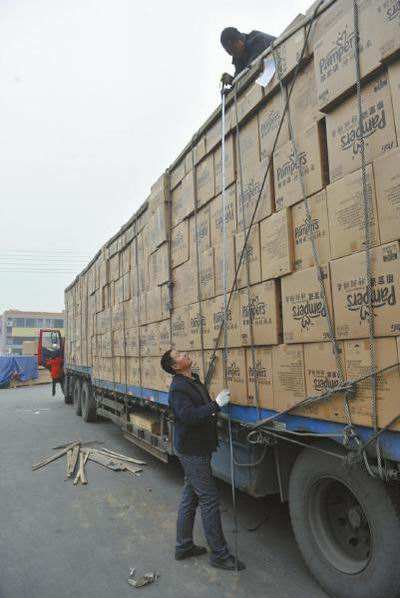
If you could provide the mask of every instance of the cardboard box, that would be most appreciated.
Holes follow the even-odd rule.
[[[166,381],[166,376],[164,376],[160,365],[160,361],[159,357],[151,357],[148,356],[141,358],[141,367],[142,387],[153,390],[158,390],[166,392],[168,391],[168,385]]]
[[[149,278],[153,286],[154,285],[160,285],[168,282],[169,278],[169,266],[168,243],[163,243],[157,250],[148,257],[148,264]],[[135,281],[133,281],[133,285],[135,286]]]
[[[250,321],[250,316],[252,317],[253,337],[253,344],[258,345],[271,345],[279,343],[281,339],[280,298],[278,283],[274,280],[270,280],[250,287],[250,296],[247,288],[243,289],[239,292],[239,303],[240,309],[239,328],[241,344],[247,346],[252,344]]]
[[[171,216],[172,226],[175,226],[194,211],[194,180],[192,170],[183,179],[181,184],[180,184],[171,192]]]
[[[129,272],[131,267],[131,248],[129,244],[121,253],[121,274],[125,274]]]
[[[306,398],[306,390],[304,370],[304,362],[303,345],[289,345],[281,344],[272,348],[273,371],[273,387],[274,409],[279,412],[289,408]]]
[[[189,306],[179,308],[174,309],[171,316],[171,340],[172,338],[171,346],[178,351],[191,350],[190,337]]]
[[[305,41],[305,31],[303,27],[290,36],[281,44],[275,49],[276,65],[277,72],[281,79],[286,79],[289,74],[294,70],[300,59],[303,49]]]
[[[116,281],[119,279],[120,273],[120,265],[119,261],[120,259],[119,252],[111,257],[109,261],[109,265],[110,281]]]
[[[141,356],[160,356],[160,326],[158,322],[156,323],[152,323],[141,327],[140,330]]]
[[[365,231],[363,185],[362,171],[359,170],[349,174],[327,187],[327,198],[331,251],[331,258],[338,258],[365,248]],[[380,244],[377,216],[375,188],[372,165],[368,165],[366,170],[367,180],[368,222],[371,246]]]
[[[130,300],[123,303],[123,309],[124,313],[123,315],[125,322],[125,328],[130,328],[138,326],[139,322],[138,305],[138,301],[136,296],[133,296]]]
[[[131,273],[129,272],[123,276],[123,300],[126,301],[130,299],[131,295]]]
[[[204,375],[203,356],[201,351],[189,351],[187,353],[190,358],[192,362],[191,367],[193,373],[197,374],[202,382],[204,382]],[[204,359],[205,361],[205,357],[204,355]]]
[[[160,287],[156,286],[146,293],[146,319],[148,323],[160,321],[162,319],[161,306],[161,292]]]
[[[182,180],[186,173],[185,166],[185,162],[183,158],[171,171],[170,174],[170,188],[171,190],[175,189]]]
[[[237,186],[237,226],[240,231],[249,227],[251,222],[256,223],[264,219],[272,213],[274,203],[273,198],[272,166],[270,165],[264,185],[263,182],[268,166],[270,158],[268,158],[262,162],[255,162],[243,168],[243,182],[240,181],[240,174]],[[258,201],[257,211],[252,219],[256,207]]]
[[[196,260],[192,258],[172,271],[173,291],[173,303],[174,307],[180,307],[192,303],[197,300],[197,271]]]
[[[245,118],[248,114],[254,110],[256,106],[260,103],[263,97],[263,93],[262,88],[258,83],[254,82],[248,87],[239,95],[237,105],[237,117],[239,122]]]
[[[397,137],[398,143],[400,140],[400,60],[397,61],[389,65],[388,70],[391,94],[393,105],[394,114]]]
[[[113,347],[112,352],[114,356],[124,356],[126,353],[125,345],[124,332],[121,328],[120,330],[117,330],[112,333],[112,337]]]
[[[210,206],[211,234],[211,242],[213,246],[221,242],[223,237],[224,217],[225,216],[225,221],[226,231],[229,237],[233,236],[236,230],[236,183],[226,189],[225,194],[225,214],[224,216],[221,194],[211,201]]]
[[[195,224],[197,219],[197,241],[200,254],[211,246],[211,234],[210,211],[210,206],[207,205],[201,208],[197,213],[197,218],[194,214],[190,218],[190,255],[195,261],[197,260],[196,247],[196,231]],[[215,199],[211,202],[214,203]]]
[[[194,161],[196,165],[206,154],[206,139],[205,135],[202,135],[199,140],[196,144],[193,149],[194,155]]]
[[[141,386],[140,373],[140,361],[138,357],[128,357],[124,359],[126,359],[127,379],[127,384],[130,386]],[[129,393],[129,387],[128,390]]]
[[[346,100],[331,113],[326,116],[326,125],[330,181],[332,182],[361,167],[360,138],[357,97],[354,95]],[[381,74],[362,88],[363,125],[365,132],[365,153],[366,163],[370,162],[382,154],[386,154],[397,146],[392,104],[387,74]]]
[[[189,259],[189,220],[185,220],[171,230],[171,267],[174,268],[182,264]]]
[[[172,308],[172,302],[173,291],[169,284],[165,284],[160,287],[161,295],[161,316],[163,320],[170,318],[170,312]]]
[[[239,289],[249,285],[256,284],[261,281],[261,260],[260,235],[259,224],[254,224],[246,241],[246,237],[248,233],[248,230],[235,234],[235,245],[236,263],[239,267],[239,262],[243,253],[243,255],[237,277],[237,286]]]
[[[113,331],[117,330],[121,330],[124,328],[124,324],[123,317],[124,319],[123,303],[121,303],[114,305],[111,309],[111,327]]]
[[[227,353],[226,375],[227,379],[227,387],[231,393],[231,404],[247,405],[248,403],[246,356],[245,349],[239,348],[237,349],[229,349]]]
[[[339,369],[334,352],[332,342],[330,342],[304,344],[305,381],[306,379],[306,393],[308,397],[321,395],[341,385],[340,368],[345,381],[346,380],[344,351],[342,342],[338,342],[339,352]],[[306,407],[302,407],[295,411],[298,415],[303,415],[320,419],[330,420],[332,410],[343,409],[343,405],[344,397],[343,393],[338,393],[327,400],[316,402]]]
[[[327,267],[323,267],[324,284],[326,303],[323,298],[320,283],[317,277],[317,269],[315,267],[296,272],[282,278],[281,284],[282,298],[283,334],[285,343],[314,342],[329,340],[329,328],[327,318],[327,308],[333,321],[329,271]]]
[[[291,231],[292,227],[291,216],[289,209],[285,209],[273,214],[260,223],[261,255],[262,280],[273,279],[293,271],[293,247]]]
[[[248,396],[248,405],[264,409],[273,409],[273,405],[272,358],[272,350],[265,347],[254,347],[254,358],[252,349],[246,349],[246,356],[247,376]]]
[[[159,322],[158,325],[159,334],[158,341],[158,348],[157,355],[163,355],[167,350],[171,348],[171,324],[170,319]]]
[[[207,349],[215,349],[218,340],[218,348],[224,347],[224,330],[220,331],[223,324],[225,311],[224,296],[222,295],[203,302],[203,318],[205,322],[204,329],[204,344]],[[238,294],[235,290],[232,294],[227,313],[226,323],[227,333],[227,347],[241,347],[240,322],[240,315],[239,298]]]
[[[280,91],[279,91],[269,98],[267,104],[260,109],[258,113],[259,136],[260,140],[261,160],[266,160],[272,153],[276,137],[282,117],[286,101],[286,96],[283,97]],[[289,141],[289,130],[287,117],[286,113],[276,144],[276,150]]]
[[[350,339],[367,338],[369,334],[368,318],[369,316],[366,289],[366,259],[365,252],[360,252],[330,262],[333,300],[337,339]],[[375,335],[381,336],[399,335],[400,331],[400,306],[398,302],[398,297],[400,286],[400,254],[398,242],[394,242],[374,248],[371,252],[373,287],[372,299],[375,319]]]
[[[293,89],[290,98],[290,114],[291,122],[295,136],[299,137],[303,131],[311,127],[319,121],[323,116],[318,107],[317,92],[314,65],[314,61],[310,60],[298,73],[294,85],[291,80],[287,86],[288,94],[293,84]]]
[[[334,101],[338,99],[355,86],[355,38],[353,10],[350,6],[348,11],[344,13],[319,41],[314,47],[315,72],[317,87],[318,102],[321,109],[329,109]],[[362,79],[380,66],[379,39],[377,32],[377,22],[372,27],[368,27],[368,13],[372,9],[365,10],[365,2],[360,2],[359,8],[360,54],[360,67]]]
[[[215,184],[214,167],[213,154],[209,154],[206,158],[201,161],[196,167],[196,179],[197,195],[198,207],[201,207],[215,195]]]
[[[213,247],[202,252],[199,257],[199,273],[200,295],[199,299],[202,300],[210,298],[214,296],[215,292],[214,260],[214,252]],[[196,280],[192,272],[191,278],[193,283],[196,287],[197,290]]]
[[[234,137],[230,135],[225,138],[225,189],[234,182],[236,177],[235,168],[234,138]],[[221,146],[219,146],[214,153],[215,188],[215,195],[221,194],[222,189],[222,171],[221,150]]]
[[[190,349],[194,351],[201,350],[202,348],[202,336],[203,338],[203,349],[206,345],[205,338],[209,334],[210,320],[206,307],[207,301],[193,303],[188,307],[189,329],[189,341]]]
[[[215,285],[214,294],[217,295],[224,293],[224,255],[225,253],[226,267],[226,289],[228,294],[232,288],[235,274],[235,255],[234,236],[227,237],[225,246],[222,241],[214,246],[214,258],[215,280]]]
[[[255,163],[260,163],[260,147],[258,127],[258,120],[256,115],[249,120],[245,125],[240,128],[239,135],[239,139],[240,151],[243,173]],[[240,156],[236,155],[238,178],[240,175],[239,163],[238,161]]]
[[[122,277],[116,281],[112,286],[113,291],[113,295],[111,303],[113,305],[116,303],[121,303],[124,299],[124,288],[123,284],[124,282]]]
[[[275,204],[277,210],[293,205],[304,198],[300,174],[300,166],[303,174],[305,197],[311,196],[320,190],[326,184],[326,158],[322,130],[322,124],[318,123],[306,130],[300,130],[295,133],[297,149],[299,160],[295,160],[294,148],[292,140],[274,152],[273,158],[275,190]]]
[[[377,208],[380,238],[381,243],[386,243],[397,240],[400,236],[400,150],[396,149],[374,161],[373,166],[375,184]]]
[[[313,52],[314,47],[319,40],[328,33],[328,32],[333,26],[343,15],[347,10],[352,10],[352,6],[348,4],[348,0],[337,0],[335,2],[314,20],[309,37],[309,46]],[[314,12],[317,2],[314,2],[305,13],[306,17],[310,17]]]
[[[161,431],[161,426],[159,417],[153,414],[146,412],[145,414],[133,413],[129,413],[129,419],[130,423],[137,427],[150,433],[156,435],[160,435]]]
[[[135,327],[131,328],[125,328],[125,340],[126,350],[125,355],[131,357],[135,357],[139,356],[140,352],[140,336],[139,327]]]
[[[330,242],[327,207],[326,196],[326,191],[324,190],[308,198],[308,205],[311,215],[311,219],[308,218],[305,203],[304,201],[300,202],[292,207],[292,221],[294,256],[294,266],[296,270],[300,270],[311,267],[315,265],[312,243],[311,238],[314,237],[318,257],[321,265],[326,265],[330,258]]]
[[[400,376],[398,368],[394,368],[377,376],[377,401],[378,427],[384,426],[399,414],[398,401],[400,386]],[[344,346],[347,376],[348,380],[355,380],[369,374],[371,365],[370,356],[369,340],[360,340],[356,341],[345,341]],[[353,422],[358,425],[373,426],[372,409],[372,395],[370,377],[358,384],[356,398],[349,403]],[[378,370],[399,362],[395,338],[376,338],[376,362]],[[337,421],[346,421],[343,409],[339,405],[337,409],[331,408],[330,412],[331,418]],[[394,428],[399,428],[398,421]]]

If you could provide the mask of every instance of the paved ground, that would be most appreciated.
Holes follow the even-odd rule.
[[[173,558],[176,510],[182,482],[181,470],[177,463],[163,464],[134,447],[124,439],[115,425],[107,422],[86,425],[63,400],[59,394],[55,399],[50,396],[50,386],[46,386],[0,391],[0,598],[108,598],[112,596],[124,598],[140,592],[149,597],[178,598],[202,597],[243,598],[271,597],[278,598],[327,598],[310,576],[296,546],[290,526],[287,508],[276,499],[256,500],[243,495],[239,497],[240,555],[249,568],[240,574],[218,571],[209,567],[207,557],[177,563]],[[85,440],[100,439],[109,448],[120,450],[145,459],[148,465],[140,478],[134,479],[128,474],[108,471],[93,463],[87,465],[88,483],[86,487],[74,487],[70,480],[64,481],[65,461],[60,460],[37,472],[31,472],[31,464],[41,456],[51,453],[51,447],[78,438]],[[136,567],[138,572],[157,570],[161,575],[159,582],[137,591],[126,583],[130,567]],[[229,487],[221,482],[223,520],[227,538],[233,543]],[[270,519],[254,533],[247,529],[263,519],[267,511]],[[199,543],[205,543],[199,526],[196,536]]]

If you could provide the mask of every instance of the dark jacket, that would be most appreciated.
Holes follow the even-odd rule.
[[[245,34],[245,50],[242,56],[235,58],[233,56],[232,62],[235,67],[235,77],[244,69],[249,66],[252,61],[271,45],[276,38],[262,32],[254,30],[248,34]]]
[[[169,405],[175,418],[174,441],[175,450],[181,454],[201,456],[209,454],[216,450],[218,442],[217,437],[217,414],[219,408],[216,402],[211,400],[205,385],[201,383],[199,377],[194,373],[192,379],[176,373],[172,380],[169,391]]]

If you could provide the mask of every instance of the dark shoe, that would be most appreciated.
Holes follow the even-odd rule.
[[[207,549],[204,547],[194,545],[192,548],[182,551],[176,551],[175,554],[175,559],[178,560],[183,560],[188,558],[193,557],[199,556],[207,553]]]
[[[210,563],[213,567],[230,571],[241,571],[246,569],[246,565],[238,559],[236,563],[236,559],[232,554],[230,556],[224,559],[218,559],[210,560]]]

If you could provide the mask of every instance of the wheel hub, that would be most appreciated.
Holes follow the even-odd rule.
[[[361,505],[355,496],[345,484],[335,479],[329,478],[323,478],[310,489],[311,494],[309,504],[309,519],[314,538],[325,558],[339,570],[349,574],[360,573],[367,565],[370,558],[372,546],[372,540],[367,518]]]

